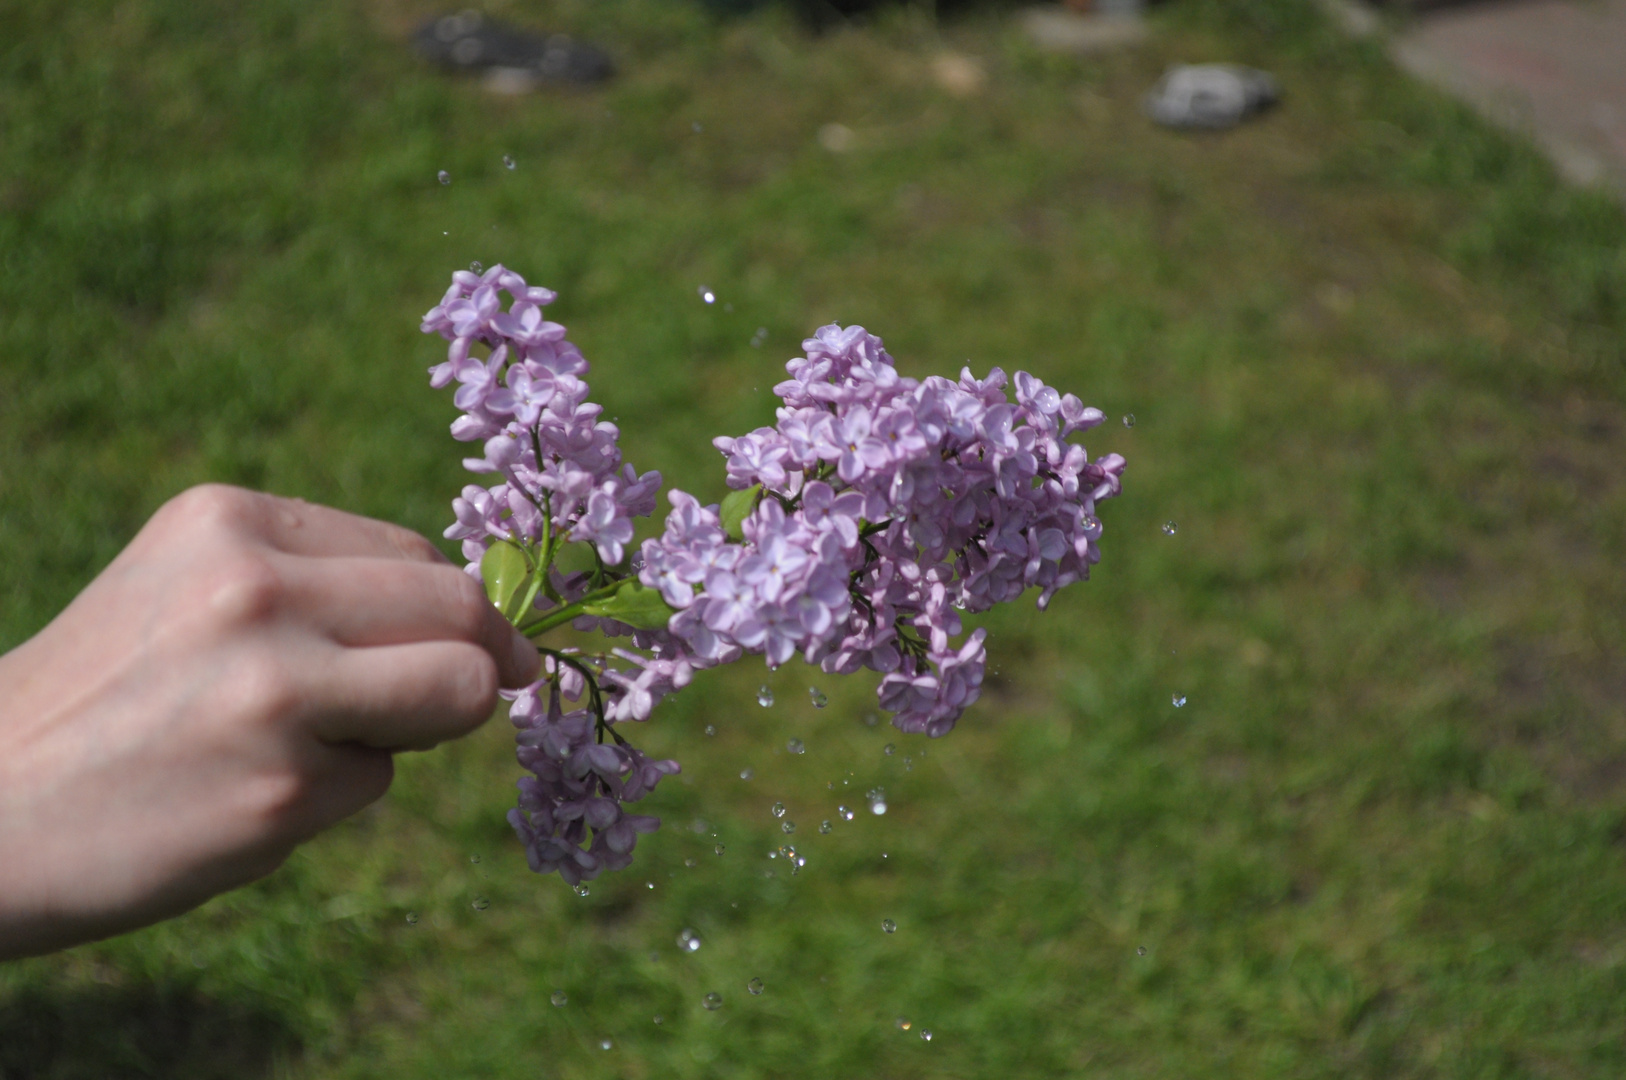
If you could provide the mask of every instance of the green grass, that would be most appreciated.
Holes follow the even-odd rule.
[[[0,56],[0,648],[40,628],[171,493],[208,478],[300,495],[439,533],[461,480],[449,402],[425,385],[437,346],[415,330],[454,267],[500,260],[562,291],[556,311],[595,364],[594,394],[623,425],[630,460],[711,499],[724,491],[709,437],[769,421],[779,363],[822,321],[860,322],[881,334],[908,373],[1021,366],[1137,425],[1104,428],[1089,449],[1127,455],[1126,496],[1105,507],[1105,561],[1040,618],[1023,604],[988,619],[995,678],[953,736],[930,744],[866,725],[871,684],[787,668],[769,678],[779,703],[758,708],[754,665],[710,674],[658,711],[643,740],[686,764],[649,802],[668,824],[586,899],[529,872],[503,819],[517,772],[505,723],[402,764],[389,798],[307,847],[268,881],[147,932],[0,969],[0,1077],[26,1077],[1157,1077],[1617,1077],[1626,1073],[1626,626],[1626,219],[1606,197],[1562,189],[1542,160],[1284,1],[1170,3],[1142,51],[1087,62],[1039,56],[991,12],[942,23],[913,10],[815,38],[773,11],[721,25],[673,2],[512,4],[501,11],[610,43],[624,74],[605,90],[502,99],[420,67],[401,43],[427,4],[18,3],[3,8],[12,43]],[[1167,62],[1230,58],[1271,68],[1287,91],[1280,110],[1222,136],[1182,136],[1151,128],[1137,101]],[[945,49],[981,58],[987,88],[960,100],[934,85],[930,62]],[[767,860],[786,801],[806,870]],[[856,133],[849,153],[822,150],[816,132],[835,121]],[[862,811],[874,785],[889,792],[884,818]],[[705,943],[689,956],[674,941],[689,926]]]

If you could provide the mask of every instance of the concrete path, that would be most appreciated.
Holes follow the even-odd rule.
[[[1417,16],[1393,42],[1393,55],[1403,68],[1467,101],[1493,119],[1528,134],[1548,153],[1564,176],[1580,184],[1610,184],[1626,195],[1626,0],[1487,0],[1438,9]]]

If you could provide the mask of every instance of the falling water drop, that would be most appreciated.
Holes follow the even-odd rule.
[[[695,868],[698,864],[697,860],[692,857],[689,857],[684,860],[684,865],[688,868]]]
[[[405,920],[407,924],[413,926],[417,925],[419,921],[419,915],[415,912],[407,912],[405,916]]]
[[[897,926],[894,920],[887,918],[882,921],[882,928],[885,933],[890,934],[895,933]]]
[[[819,828],[819,832],[822,834],[829,834],[833,829],[832,823],[828,820],[823,820]]]
[[[490,901],[484,897],[477,897],[473,900],[471,905],[474,910],[482,912],[488,909],[490,905]]]
[[[920,1036],[923,1041],[930,1042],[933,1038],[933,1032],[929,1029],[924,1029],[920,1032]]]
[[[811,703],[815,708],[822,709],[827,705],[828,699],[825,693],[817,687],[809,687],[809,695]]]
[[[794,755],[801,755],[805,753],[805,745],[801,739],[792,738],[787,743],[787,751]]]
[[[896,1020],[896,1025],[899,1030],[906,1031],[910,1030],[912,1026],[911,1022],[905,1017],[899,1016]]]
[[[782,823],[781,828],[783,833],[788,834],[794,833],[796,827],[794,821],[787,820]]]
[[[755,348],[760,348],[764,343],[768,335],[768,331],[766,327],[758,327],[750,342],[751,346]]]
[[[716,727],[708,723],[703,730],[705,735],[710,736],[715,736],[716,732]]]
[[[656,1025],[661,1025],[665,1022],[662,1016],[657,1014],[653,1018],[653,1023]]]
[[[1146,946],[1142,945],[1137,948],[1137,955],[1143,957],[1147,955],[1148,950]]]
[[[845,805],[840,805],[837,809],[838,814],[843,820],[851,822],[855,816],[855,812]]]
[[[1175,521],[1169,519],[1162,527],[1163,533],[1168,536],[1173,536],[1176,534],[1178,527]]]
[[[580,897],[586,898],[592,893],[590,888],[585,882],[576,884],[572,890]]]
[[[876,788],[867,793],[872,813],[878,816],[886,814],[887,808],[886,797],[884,789]]]
[[[1134,414],[1125,414],[1122,419],[1123,426],[1126,428],[1134,428],[1136,421]]]
[[[600,1045],[602,1050],[607,1051],[611,1050],[613,1046],[613,1041],[607,1037],[601,1040]]]
[[[714,852],[717,856],[722,856],[725,852],[725,845],[720,843],[715,845]]]
[[[753,995],[762,995],[764,988],[764,984],[761,978],[752,978],[748,984],[748,991]]]
[[[556,1007],[562,1007],[566,1005],[568,1001],[567,994],[561,989],[554,991],[550,998],[551,1003]]]
[[[449,185],[451,182],[451,176],[449,172],[445,170],[440,170],[437,175],[437,178],[440,184],[445,185]]]
[[[481,857],[478,853],[469,855],[469,860],[471,864],[479,864],[481,861]]]
[[[883,748],[883,753],[888,756],[894,755],[896,751],[896,746],[892,743],[887,743]]]
[[[1172,696],[1171,700],[1174,707],[1179,708],[1183,707],[1186,704],[1187,700],[1186,696],[1177,693]]]
[[[716,992],[710,992],[705,995],[703,999],[703,1007],[709,1011],[715,1011],[721,1008],[723,1004],[723,1000],[720,994]]]
[[[762,685],[759,689],[757,696],[758,704],[763,707],[771,707],[774,703],[774,696],[770,688],[766,685]]]
[[[776,802],[771,808],[772,816],[776,818],[783,818],[786,812],[786,806],[781,802]]]
[[[754,777],[754,770],[748,767],[740,771],[739,778],[744,781],[751,781]]]
[[[504,154],[502,160],[504,167],[512,172],[516,167],[516,163],[512,156]]]
[[[702,945],[702,940],[698,933],[692,929],[686,927],[680,934],[677,940],[680,949],[692,953],[698,951]]]
[[[484,274],[484,266],[480,261],[476,260],[477,261],[471,261],[469,268],[470,272],[479,275]]]
[[[699,297],[708,305],[713,305],[716,301],[716,295],[709,286],[701,285],[697,290]]]

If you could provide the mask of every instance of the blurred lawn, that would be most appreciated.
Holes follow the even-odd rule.
[[[758,666],[713,673],[667,704],[641,735],[686,765],[650,802],[669,824],[586,899],[529,872],[503,819],[517,774],[506,724],[402,764],[394,792],[258,885],[130,938],[0,968],[0,1077],[373,1077],[1617,1077],[1626,1074],[1626,568],[1626,220],[1604,197],[1561,190],[1539,159],[1326,29],[1306,2],[1187,0],[1162,9],[1143,51],[1089,62],[1040,57],[992,13],[941,23],[915,10],[814,39],[776,12],[722,25],[670,0],[565,0],[492,9],[608,43],[624,74],[605,90],[504,99],[423,68],[401,44],[428,5],[152,0],[64,5],[11,0],[0,84],[0,648],[30,635],[105,563],[163,498],[206,478],[297,494],[439,533],[461,478],[448,401],[425,385],[437,349],[415,326],[456,266],[500,260],[562,291],[556,312],[595,363],[594,394],[622,424],[631,460],[711,499],[724,491],[709,437],[771,420],[771,385],[805,332],[833,318],[875,329],[910,373],[1021,366],[1119,416],[1089,447],[1129,457],[1125,498],[1105,507],[1105,562],[1040,618],[1023,604],[990,619],[995,679],[956,733],[933,744],[864,725],[872,686],[788,667],[769,679],[779,703],[757,707]],[[1193,137],[1153,130],[1137,100],[1170,61],[1251,61],[1282,78],[1285,106],[1234,133]],[[934,84],[932,61],[948,50],[981,60],[987,87],[958,99]],[[807,866],[796,878],[765,854],[784,839],[767,807],[786,801]],[[828,122],[855,133],[846,153],[820,147]],[[864,811],[864,791],[886,788],[886,816]]]

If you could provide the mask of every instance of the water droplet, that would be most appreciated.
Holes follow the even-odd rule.
[[[478,275],[484,274],[484,269],[483,264],[477,260],[471,262],[469,268],[471,273]]]
[[[759,348],[764,344],[768,335],[768,331],[766,327],[759,327],[754,334],[750,343],[752,347]]]
[[[568,1001],[567,994],[561,989],[554,991],[550,998],[551,1003],[556,1007],[562,1007],[566,1005]]]
[[[589,896],[591,892],[590,887],[585,882],[576,884],[573,888],[574,894],[584,898]]]
[[[1148,950],[1146,946],[1142,945],[1137,948],[1137,955],[1141,956],[1143,957],[1147,955]]]
[[[476,897],[471,904],[474,910],[483,912],[489,908],[490,902],[486,897]]]
[[[470,864],[477,864],[481,863],[481,856],[478,854],[471,854],[469,858]]]
[[[1134,428],[1136,421],[1134,414],[1125,414],[1122,419],[1123,426],[1126,428]]]
[[[684,865],[689,868],[693,868],[698,865],[697,860],[692,857],[684,859]]]
[[[905,771],[912,771],[913,765],[913,757],[906,755],[904,758],[904,765]]]
[[[855,815],[854,811],[844,805],[840,805],[837,809],[838,814],[844,821],[852,821]]]
[[[601,1039],[600,1045],[602,1050],[607,1051],[611,1050],[613,1046],[612,1040],[608,1038]]]
[[[862,721],[866,726],[872,728],[878,725],[879,721],[879,717],[877,713],[869,712],[863,716]]]
[[[920,1033],[921,1040],[929,1042],[933,1039],[933,1032],[929,1029],[923,1029]]]
[[[655,1015],[653,1018],[653,1023],[656,1025],[661,1025],[665,1022],[661,1015]]]
[[[793,860],[797,855],[797,849],[792,845],[783,845],[778,849],[777,854],[789,860]]]
[[[696,134],[699,134],[703,132],[703,125],[698,121],[691,121],[691,130]]]
[[[716,726],[709,724],[703,729],[706,736],[715,736],[716,732]]]
[[[722,856],[725,852],[725,845],[720,843],[714,846],[714,853],[718,856]]]
[[[417,925],[419,921],[419,915],[415,912],[407,912],[405,916],[406,923],[413,926]]]
[[[449,185],[451,182],[451,176],[449,172],[445,170],[440,170],[437,175],[439,183],[443,185]]]
[[[774,696],[770,688],[766,685],[762,685],[759,689],[757,696],[758,704],[763,707],[771,707],[774,703]]]
[[[652,881],[646,881],[646,887],[652,891],[655,887],[655,883]]]
[[[752,978],[748,984],[748,991],[753,995],[762,995],[764,988],[764,984],[761,978]]]
[[[788,834],[794,833],[796,827],[793,821],[786,820],[782,823],[781,827],[783,833]]]
[[[723,1004],[723,1000],[720,994],[716,992],[710,992],[705,995],[702,1002],[705,1009],[709,1011],[715,1011],[721,1008]]]
[[[504,167],[512,172],[516,167],[516,163],[512,156],[504,154],[502,160]]]
[[[749,781],[754,778],[754,770],[748,767],[742,770],[739,775],[740,780]]]
[[[701,285],[697,290],[699,296],[707,305],[711,305],[715,303],[716,299],[715,293],[707,286]]]
[[[894,920],[888,918],[882,920],[882,928],[885,933],[890,934],[895,933],[897,926]]]
[[[867,793],[871,811],[876,815],[884,815],[887,810],[886,796],[883,788],[876,788]]]
[[[800,755],[805,753],[805,745],[802,740],[793,738],[787,742],[787,751],[794,755]]]
[[[1171,700],[1174,707],[1178,708],[1182,707],[1186,704],[1187,700],[1186,696],[1177,693],[1172,696]]]
[[[832,823],[828,820],[823,820],[819,828],[819,832],[822,834],[829,834],[833,829]]]
[[[892,743],[887,743],[883,748],[883,753],[888,756],[894,755],[896,751],[896,746]]]
[[[1087,513],[1081,520],[1081,525],[1085,532],[1092,532],[1102,529],[1102,522],[1092,514]]]
[[[786,806],[781,802],[776,802],[771,808],[772,817],[781,818],[786,814]]]
[[[818,687],[809,687],[809,695],[811,703],[815,708],[822,709],[828,704],[828,698]]]
[[[702,942],[698,933],[691,928],[686,928],[678,934],[677,943],[680,949],[689,952],[696,952],[701,946]]]
[[[906,1031],[910,1030],[912,1026],[911,1022],[905,1017],[899,1016],[896,1020],[896,1025],[899,1030]]]
[[[1176,534],[1178,526],[1175,521],[1171,520],[1162,525],[1162,530],[1165,535],[1172,536]]]

